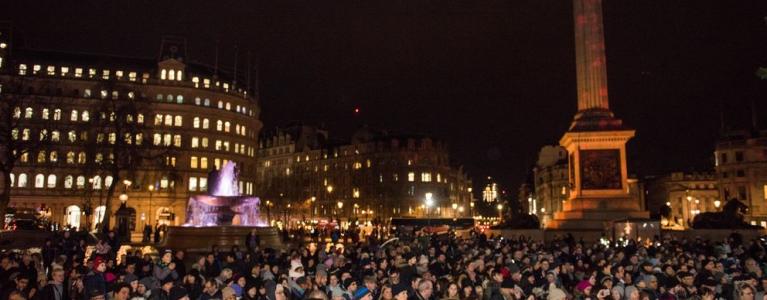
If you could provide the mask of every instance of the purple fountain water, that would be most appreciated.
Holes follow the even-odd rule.
[[[184,226],[204,227],[229,225],[238,226],[264,226],[268,225],[260,218],[260,201],[259,197],[241,196],[239,192],[238,169],[235,163],[230,161],[225,164],[219,171],[211,171],[208,177],[210,195],[198,195],[190,197],[186,213],[186,222]]]

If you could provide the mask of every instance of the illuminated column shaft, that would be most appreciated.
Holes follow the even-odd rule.
[[[577,77],[578,111],[597,109],[609,110],[604,38],[603,29],[601,0],[574,0],[574,21]]]

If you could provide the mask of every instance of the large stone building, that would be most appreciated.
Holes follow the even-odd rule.
[[[349,141],[330,141],[327,132],[313,127],[298,124],[277,129],[262,135],[258,151],[257,192],[268,205],[268,213],[272,221],[276,219],[304,220],[312,217],[368,220],[402,216],[439,216],[448,217],[468,215],[471,199],[471,182],[461,168],[451,165],[446,144],[428,137],[413,135],[395,135],[365,127],[358,130]]]
[[[206,192],[208,172],[228,161],[237,162],[240,172],[240,192],[254,194],[255,158],[260,127],[258,102],[244,87],[236,84],[232,78],[215,69],[191,62],[186,56],[186,42],[178,38],[164,38],[157,58],[149,59],[74,53],[66,53],[14,48],[10,40],[0,40],[0,83],[2,87],[3,111],[12,122],[2,125],[0,134],[6,138],[1,150],[19,153],[13,169],[7,171],[11,187],[11,207],[36,209],[53,222],[72,227],[94,226],[102,220],[105,213],[113,214],[120,206],[118,200],[127,200],[127,207],[135,209],[135,232],[139,232],[144,225],[166,224],[179,225],[184,222],[187,199],[191,195]],[[105,204],[109,189],[115,192],[110,205]]]
[[[568,158],[567,150],[559,146],[546,146],[541,149],[537,163],[533,170],[535,191],[530,201],[530,207],[532,208],[529,212],[538,216],[543,228],[553,218],[553,214],[562,210],[563,203],[568,199],[569,195]]]
[[[747,131],[732,131],[725,133],[716,145],[715,154],[715,167],[719,190],[722,200],[736,199],[746,204],[750,208],[746,219],[752,224],[767,227],[767,131]]]
[[[674,172],[665,176],[646,178],[647,194],[647,208],[653,215],[661,218],[661,223],[665,228],[676,229],[682,229],[689,228],[691,223],[695,216],[701,213],[718,211],[723,203],[720,199],[717,181],[715,174],[707,172],[697,173]],[[666,206],[670,208],[670,213],[667,217],[663,216],[662,209]]]

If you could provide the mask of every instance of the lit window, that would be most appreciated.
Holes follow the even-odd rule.
[[[105,90],[101,90],[100,93],[101,99],[106,99],[108,95],[108,92]]]
[[[190,168],[195,169],[199,168],[198,167],[198,157],[194,156],[191,156],[190,159]]]
[[[144,122],[144,115],[142,114],[138,114],[137,117],[137,123],[139,124],[143,124]]]
[[[137,77],[137,73],[135,72],[130,72],[129,75],[129,80],[132,81],[136,81]]]
[[[54,113],[53,119],[57,121],[61,119],[61,109],[56,109],[55,108]]]
[[[22,130],[22,140],[26,141],[30,139],[30,129],[26,128]]]
[[[78,163],[83,164],[87,163],[86,162],[86,157],[87,159],[85,152],[80,152],[78,155]]]
[[[173,95],[169,94],[166,97],[166,102],[169,102],[170,103],[174,101],[174,99]]]
[[[193,128],[199,128],[200,124],[200,118],[198,117],[194,117],[193,120]]]
[[[207,169],[208,167],[208,161],[207,157],[201,157],[200,160],[200,168],[203,169]]]
[[[156,96],[156,100],[158,101],[162,101],[163,99],[163,95],[161,94],[157,94]]]
[[[352,193],[352,197],[355,198],[360,198],[360,189],[356,187],[354,187]]]
[[[174,121],[174,126],[178,127],[182,126],[183,117],[181,116],[175,116]]]
[[[33,117],[33,109],[31,107],[27,107],[25,110],[24,118],[29,119]]]
[[[156,146],[161,144],[162,137],[161,134],[157,133],[156,132],[153,136],[153,144],[156,145]]]
[[[55,142],[59,142],[60,138],[60,132],[56,130],[53,130],[51,134],[51,141]]]
[[[226,110],[231,110],[231,103],[227,102],[226,105]]]
[[[423,172],[421,175],[421,181],[424,182],[431,182],[431,173],[427,172]]]
[[[222,142],[220,140],[216,140],[215,143],[215,150],[221,150]]]
[[[71,189],[72,188],[74,179],[72,175],[68,175],[65,177],[64,184],[64,188],[69,189]]]
[[[222,131],[223,127],[223,122],[220,120],[218,120],[216,124],[216,130],[218,131]]]
[[[290,168],[286,168],[285,170],[285,174],[286,176],[290,176],[291,174],[291,170]]]
[[[112,91],[112,99],[118,99],[119,97],[119,95],[118,91]]]
[[[219,109],[223,109],[223,101],[218,101],[218,107]]]
[[[39,153],[38,151],[37,162],[38,163],[45,163],[46,159],[47,159],[47,155],[45,151],[40,151]]]
[[[198,148],[199,144],[199,138],[197,137],[192,137],[191,142],[191,148]]]
[[[161,76],[160,76],[162,80],[165,80],[167,77],[167,71],[166,69],[162,69],[161,72]]]
[[[27,65],[25,64],[20,64],[19,67],[19,75],[26,75],[27,71]]]
[[[207,178],[202,177],[200,178],[199,179],[199,190],[202,191],[207,191]]]
[[[176,73],[176,80],[181,81],[182,79],[182,72],[181,70],[177,70]]]
[[[74,164],[75,162],[75,153],[71,151],[67,153],[66,158],[68,164]]]
[[[98,175],[97,175],[92,178],[92,187],[94,190],[98,190],[101,189],[102,185],[102,181],[100,176]]]
[[[201,98],[197,97],[195,99],[195,105],[199,105],[197,106],[201,105]]]
[[[204,106],[209,107],[210,105],[210,101],[207,97],[204,101]]]
[[[169,115],[165,115],[164,124],[166,126],[172,126],[173,124],[173,116]]]
[[[76,110],[72,110],[71,112],[70,121],[75,122],[78,120],[78,111]]]
[[[55,73],[55,66],[48,66],[47,69],[47,75],[55,75],[56,71]]]
[[[124,71],[118,70],[115,73],[115,75],[117,79],[121,79],[122,78],[124,73],[122,72]]]
[[[109,79],[110,75],[110,70],[103,70],[102,73],[102,79],[107,80]]]
[[[155,114],[154,125],[157,126],[162,125],[163,119],[163,115],[161,114],[157,114],[156,116]]]
[[[202,127],[204,129],[208,129],[209,127],[209,119],[205,118],[204,120],[203,118]]]
[[[353,165],[353,169],[357,170],[361,168],[362,167],[362,163],[358,162],[355,162]]]
[[[91,90],[89,89],[85,89],[83,95],[84,98],[90,98],[92,94]]]
[[[92,68],[90,68],[89,71],[89,78],[94,78],[96,75],[96,69]]]
[[[179,147],[181,147],[182,142],[181,135],[174,135],[174,146]]]
[[[199,86],[199,77],[193,77],[192,80],[193,83],[195,88],[198,88]],[[199,106],[199,103],[198,104]]]
[[[83,69],[81,68],[75,68],[75,77],[77,78],[81,78],[83,74]]]
[[[173,71],[175,70],[170,69],[169,71],[168,69],[168,79],[171,80],[175,80],[175,74],[177,74]]]
[[[203,148],[207,148],[208,146],[208,139],[207,137],[203,137],[201,140],[201,147]]]
[[[184,103],[184,99],[182,95],[178,95],[177,94],[176,99],[177,104],[182,104]]]
[[[33,68],[33,75],[39,74],[37,73],[41,70],[41,66],[39,65],[34,65]]]
[[[26,188],[27,186],[27,176],[25,173],[21,173],[18,177],[18,187],[22,188]]]
[[[230,125],[231,125],[229,121],[227,121],[226,123],[225,121],[224,127],[224,131],[226,132],[230,132]]]
[[[190,177],[189,180],[189,188],[188,186],[189,191],[196,191],[198,187],[198,184],[197,177]]]
[[[89,121],[89,114],[87,110],[82,112],[81,117],[82,121],[86,122]]]
[[[57,176],[53,174],[49,174],[47,180],[47,188],[56,188]]]
[[[69,67],[61,67],[60,70],[61,76],[65,76],[67,75],[69,71]]]
[[[38,174],[35,176],[35,180],[34,187],[37,188],[43,188],[45,184],[45,176],[42,174]]]
[[[163,137],[163,145],[166,146],[170,146],[172,141],[172,135],[170,134],[164,134]]]
[[[408,175],[408,181],[410,182],[414,182],[415,180],[415,176],[414,172],[409,172]]]

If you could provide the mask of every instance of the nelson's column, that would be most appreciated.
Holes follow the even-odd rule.
[[[648,218],[650,213],[642,210],[639,200],[630,196],[627,183],[626,142],[634,136],[634,130],[626,127],[609,109],[601,0],[573,0],[577,82],[578,111],[569,129],[560,140],[560,145],[567,149],[569,157],[569,183],[571,187],[569,198],[563,204],[563,211],[555,213],[553,221],[548,224],[549,229],[583,230],[604,230],[610,221],[628,218]]]

